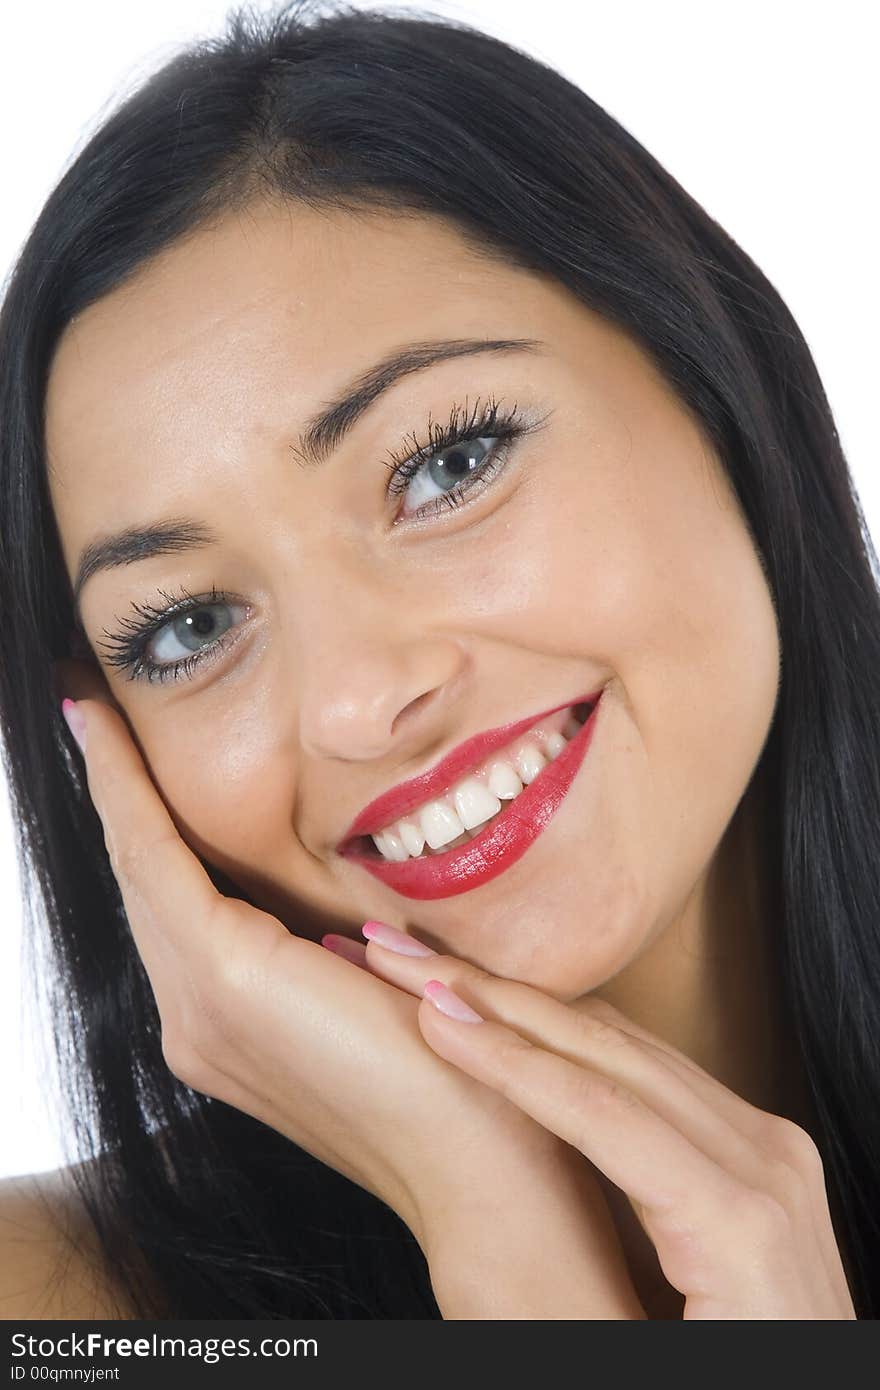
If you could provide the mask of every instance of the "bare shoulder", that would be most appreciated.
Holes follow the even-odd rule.
[[[0,1319],[57,1319],[61,1320],[128,1319],[140,1316],[128,1307],[120,1290],[108,1287],[102,1276],[96,1237],[72,1180],[70,1167],[47,1172],[0,1179]]]

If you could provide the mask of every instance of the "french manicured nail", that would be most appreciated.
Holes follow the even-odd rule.
[[[62,702],[61,708],[65,719],[81,751],[85,752],[85,739],[86,727],[84,717],[73,700],[66,698]]]
[[[363,935],[380,946],[401,954],[417,957],[427,957],[438,953],[408,934],[381,922],[372,920],[365,923],[361,928]]]
[[[454,1019],[467,1022],[482,1022],[483,1018],[455,993],[439,980],[430,980],[425,984],[423,993],[441,1012]]]
[[[363,944],[337,934],[325,934],[321,939],[322,945],[331,952],[360,965],[366,965],[366,948]]]

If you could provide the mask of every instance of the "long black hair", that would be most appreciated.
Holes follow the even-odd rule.
[[[391,1209],[256,1120],[179,1082],[164,1062],[155,1000],[131,936],[82,771],[58,706],[52,662],[71,653],[72,597],[47,486],[42,404],[53,350],[69,321],[184,233],[260,195],[326,208],[382,209],[447,217],[479,253],[550,276],[641,345],[714,444],[738,496],[775,604],[783,653],[779,699],[760,764],[772,797],[770,845],[776,905],[772,936],[786,1006],[818,1120],[818,1144],[859,1318],[880,1315],[880,605],[877,562],[819,375],[800,330],[778,293],[752,261],[635,139],[582,91],[537,59],[460,22],[435,15],[299,2],[266,13],[232,10],[222,36],[191,43],[124,100],[89,139],[50,194],[13,269],[0,316],[0,713],[31,941],[45,944],[41,963],[77,1160],[73,1174],[113,1279],[146,1318],[439,1317],[422,1252]]]

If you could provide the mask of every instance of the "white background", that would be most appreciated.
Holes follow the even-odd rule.
[[[878,322],[876,187],[877,102],[869,31],[875,8],[859,0],[828,4],[627,0],[602,5],[586,0],[478,0],[462,5],[433,0],[434,13],[467,20],[516,44],[563,72],[634,134],[754,259],[788,302],[816,358],[875,542],[880,544],[880,498],[873,407],[878,361],[871,329]],[[6,274],[46,195],[67,162],[118,98],[194,37],[217,33],[230,6],[213,0],[159,0],[133,5],[95,0],[45,0],[41,5],[5,7],[0,55],[0,113],[4,182],[0,229],[0,273]],[[54,1168],[63,1158],[47,1108],[50,1084],[32,1044],[47,1028],[24,1014],[19,1001],[20,900],[4,788],[0,788],[0,1175]],[[467,100],[466,88],[450,99]]]

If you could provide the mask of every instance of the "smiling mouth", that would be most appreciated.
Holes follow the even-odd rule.
[[[538,721],[535,727],[485,759],[484,763],[462,778],[445,794],[434,799],[377,833],[357,836],[345,845],[345,852],[376,861],[404,863],[427,858],[438,859],[487,833],[503,820],[524,790],[542,776],[586,722],[598,702],[597,698],[573,706],[566,711],[560,728],[547,732]]]
[[[508,799],[517,801],[516,811],[507,806],[480,825],[472,825],[465,843],[459,841],[461,822],[449,821],[437,836],[436,853],[409,854],[402,844],[388,846],[394,853],[385,855],[371,841],[384,832],[358,837],[340,851],[344,857],[403,898],[419,901],[439,900],[478,889],[514,867],[553,822],[581,770],[594,740],[603,700],[604,686],[596,698],[558,709],[527,726],[520,736],[530,742],[539,734],[565,734],[557,743],[559,750],[549,763],[535,747],[527,755],[526,784]],[[496,744],[495,757],[512,754],[516,745],[513,737],[503,749]],[[492,802],[490,810],[500,805],[500,798]],[[461,792],[461,786],[453,785],[452,791]],[[461,780],[470,783],[470,774]]]

